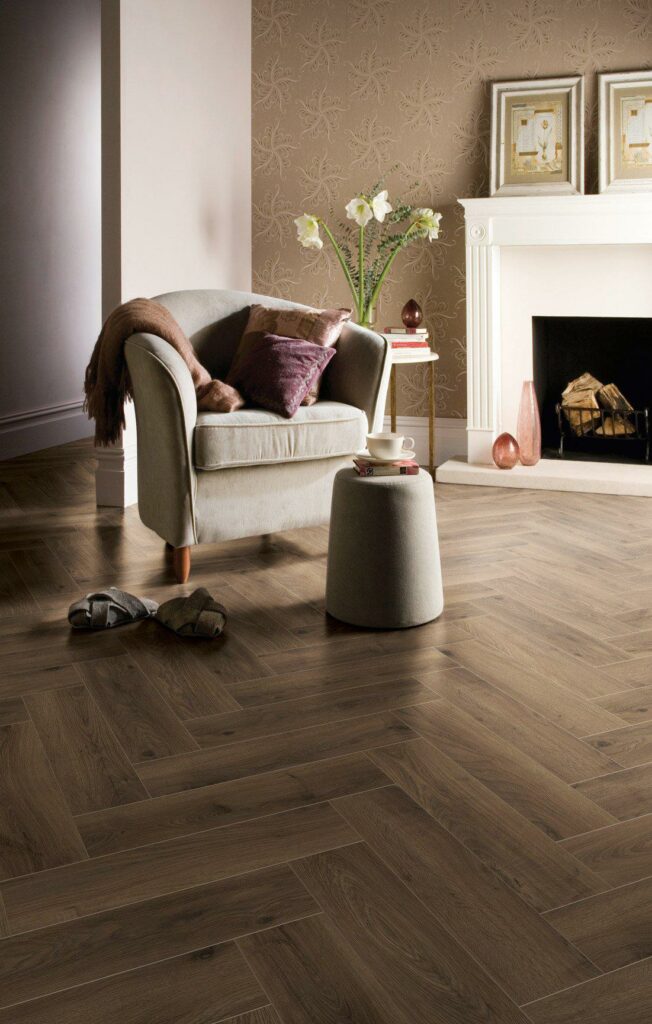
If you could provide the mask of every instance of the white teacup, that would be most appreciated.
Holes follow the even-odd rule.
[[[404,448],[412,450],[415,443],[413,438],[392,432],[378,432],[369,434],[366,437],[367,447],[369,452],[374,458],[383,459],[395,459],[399,458]]]

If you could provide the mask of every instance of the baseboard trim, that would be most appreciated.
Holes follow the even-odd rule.
[[[435,418],[435,460],[437,466],[457,456],[466,455],[467,447],[466,420],[462,418]],[[424,466],[428,464],[429,453],[428,448],[428,417],[398,416],[396,421],[397,431],[414,438],[416,445],[416,452],[419,463]],[[390,417],[386,416],[384,422],[384,430],[390,430]]]
[[[9,459],[88,437],[92,434],[92,427],[82,408],[82,399],[43,407],[24,412],[0,417],[0,458]]]

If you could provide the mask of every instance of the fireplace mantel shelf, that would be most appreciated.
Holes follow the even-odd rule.
[[[491,483],[495,481],[491,452],[494,439],[501,431],[515,432],[518,397],[523,379],[533,379],[532,342],[532,318],[536,316],[591,317],[652,317],[652,193],[611,193],[602,195],[493,197],[459,200],[465,211],[467,342],[467,463],[452,460],[440,467],[437,478],[443,482]],[[618,493],[651,493],[652,466],[637,466],[622,472],[595,468],[575,469],[578,463],[569,459],[553,467],[541,466],[537,473],[513,473],[499,476],[501,485],[557,487],[564,477],[575,477],[574,489],[586,490],[613,488]],[[646,480],[644,491],[634,489],[633,477]]]
[[[636,244],[652,244],[652,194],[616,194],[563,196],[503,197],[460,199],[465,211],[467,245],[474,246]]]

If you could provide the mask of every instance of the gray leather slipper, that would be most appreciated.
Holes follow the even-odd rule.
[[[68,620],[75,629],[107,629],[155,616],[159,603],[147,598],[140,598],[111,586],[106,590],[91,593],[71,605],[68,612]]]
[[[227,615],[225,607],[214,600],[205,588],[198,588],[190,596],[174,598],[160,605],[155,617],[161,623],[182,637],[216,637],[221,634],[226,623]]]

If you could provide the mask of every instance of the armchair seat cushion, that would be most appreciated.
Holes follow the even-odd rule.
[[[244,409],[225,414],[205,412],[198,413],[194,434],[194,463],[197,470],[207,470],[320,459],[351,454],[364,447],[368,427],[365,412],[353,406],[333,401],[319,401],[313,405],[300,407],[292,419],[287,419],[275,413],[259,409]]]

